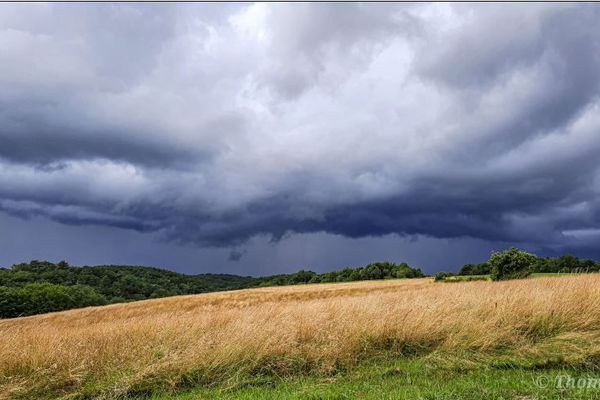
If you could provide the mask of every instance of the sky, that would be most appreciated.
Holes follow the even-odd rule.
[[[600,4],[424,4],[296,3],[176,4],[108,3],[86,4],[0,4],[0,266],[36,259],[65,260],[75,265],[124,264],[157,266],[187,273],[221,272],[254,275],[292,272],[305,267],[320,272],[377,261],[407,262],[429,273],[458,269],[463,263],[484,261],[492,251],[515,246],[546,256],[568,253],[600,260]]]

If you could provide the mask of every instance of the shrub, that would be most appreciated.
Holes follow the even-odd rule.
[[[445,272],[437,272],[433,280],[437,282],[442,281],[443,281],[447,278],[455,275],[453,273]]]
[[[535,255],[526,252],[513,247],[512,247],[502,252],[493,252],[488,263],[491,268],[491,279],[495,281],[503,280],[524,278],[531,274],[532,268],[536,263],[538,259]]]

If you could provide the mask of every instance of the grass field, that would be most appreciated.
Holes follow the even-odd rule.
[[[538,386],[534,381],[543,375],[550,381],[560,374],[579,376],[594,373],[600,366],[600,274],[499,282],[476,281],[440,284],[428,279],[379,281],[254,289],[143,301],[0,321],[0,397],[33,399],[54,398],[129,398],[151,395],[156,399],[237,398],[374,398],[480,399],[590,398],[600,397],[600,388],[595,391]]]
[[[452,275],[454,276],[449,276],[444,279],[443,282],[459,282],[482,281],[487,281],[491,280],[491,275]],[[533,273],[529,276],[532,278],[553,277],[575,276],[581,274],[573,273]]]
[[[445,278],[442,282],[459,282],[480,281],[487,281],[491,280],[490,275],[455,275],[453,276],[449,276]]]
[[[394,362],[387,360],[373,360],[361,364],[351,371],[331,377],[297,377],[289,379],[269,380],[257,380],[236,386],[210,389],[202,388],[192,390],[176,395],[155,395],[152,400],[197,400],[201,399],[246,400],[260,399],[273,400],[285,399],[290,400],[312,399],[329,400],[352,399],[379,400],[385,399],[394,400],[432,399],[441,400],[497,400],[504,399],[527,400],[539,399],[548,400],[588,400],[600,397],[599,390],[595,388],[566,388],[561,389],[556,386],[557,377],[571,377],[577,380],[585,379],[589,374],[582,370],[572,369],[478,368],[463,370],[454,370],[437,366],[427,359],[399,359]]]

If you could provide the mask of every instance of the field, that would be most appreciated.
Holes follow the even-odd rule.
[[[447,277],[442,281],[451,283],[456,282],[482,281],[487,281],[491,280],[490,275],[455,275]],[[533,278],[543,278],[554,277],[575,276],[580,274],[578,273],[532,273],[530,277]]]
[[[600,366],[600,274],[499,282],[478,281],[443,284],[428,279],[395,280],[253,289],[142,301],[0,321],[0,397],[31,399],[58,398],[128,398],[148,396],[158,399],[237,398],[363,398],[500,399],[585,398],[600,397],[600,390],[568,389],[536,384],[538,379],[552,383],[560,373],[575,377],[593,375]]]

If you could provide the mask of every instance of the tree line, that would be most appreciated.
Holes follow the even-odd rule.
[[[319,283],[425,277],[421,269],[412,267],[405,263],[375,262],[362,267],[344,269],[320,274],[307,270],[301,270],[296,273],[257,277],[222,274],[210,274],[188,275],[152,267],[115,265],[74,267],[63,261],[57,264],[34,260],[28,263],[16,264],[9,268],[0,268],[0,318],[16,317],[75,308],[181,295],[257,287]],[[536,256],[515,248],[511,248],[501,252],[494,252],[487,262],[476,264],[466,264],[456,273],[440,272],[435,276],[438,281],[457,275],[467,278],[475,278],[479,275],[491,276],[492,281],[525,277],[532,273],[579,273],[600,271],[600,263],[570,255],[553,258]]]
[[[258,286],[270,286],[291,285],[303,283],[321,283],[344,282],[370,280],[409,278],[416,278],[425,276],[420,268],[412,268],[407,263],[396,264],[389,262],[375,262],[362,267],[354,268],[345,268],[339,271],[335,271],[319,274],[312,271],[306,271],[302,270],[292,274],[276,275],[260,279]]]
[[[539,257],[535,255],[513,247],[501,252],[492,252],[489,260],[483,263],[475,264],[466,264],[461,267],[458,274],[443,272],[436,274],[436,280],[441,281],[453,276],[457,276],[471,277],[481,275],[489,275],[492,280],[501,280],[523,278],[535,273],[591,273],[600,271],[600,263],[594,261],[589,259],[582,259],[569,254],[558,257]]]
[[[118,266],[114,265],[74,267],[63,261],[57,264],[35,260],[28,263],[16,264],[9,268],[0,268],[0,318],[9,318],[82,307],[117,303],[178,295],[191,294],[256,287],[328,282],[344,282],[362,280],[424,277],[420,269],[410,267],[407,263],[397,264],[386,262],[373,263],[363,267],[351,268],[320,274],[310,271],[302,270],[295,273],[260,277],[241,276],[226,274],[210,274],[188,275],[157,268],[138,266]]]

